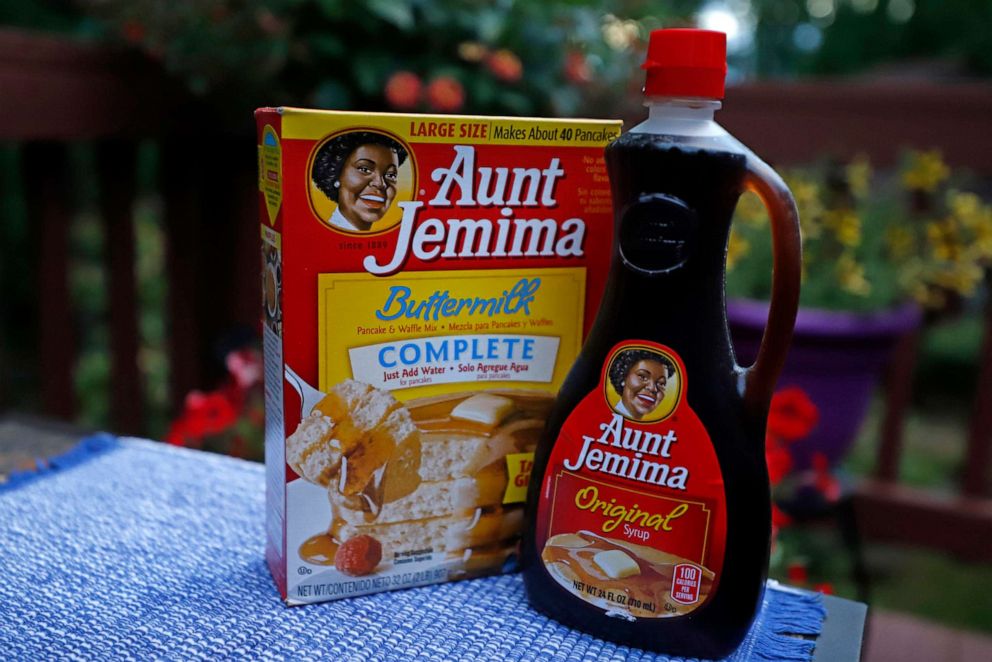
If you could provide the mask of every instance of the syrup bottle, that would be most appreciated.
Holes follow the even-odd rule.
[[[764,452],[765,422],[773,389],[790,342],[798,304],[801,254],[798,215],[790,192],[774,171],[712,120],[724,91],[726,41],[724,33],[684,29],[654,31],[649,43],[645,95],[650,117],[606,147],[614,207],[615,233],[611,271],[597,319],[574,367],[565,381],[536,454],[527,503],[528,521],[520,553],[530,604],[560,622],[616,642],[678,656],[720,658],[735,650],[746,634],[761,603],[767,573],[770,539],[770,492]],[[730,341],[725,312],[725,262],[731,215],[744,189],[754,190],[769,208],[774,242],[773,285],[768,324],[754,365],[739,367]]]

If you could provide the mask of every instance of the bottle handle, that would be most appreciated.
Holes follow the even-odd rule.
[[[801,238],[798,212],[794,198],[782,178],[768,165],[756,156],[748,154],[745,186],[760,197],[769,213],[773,243],[773,261],[772,288],[767,322],[754,363],[746,369],[743,396],[746,408],[761,416],[765,416],[772,396],[773,387],[784,365],[798,310],[801,273]]]

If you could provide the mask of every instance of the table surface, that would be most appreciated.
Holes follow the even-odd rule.
[[[824,605],[827,613],[821,634],[817,639],[813,658],[813,662],[843,662],[861,659],[867,608],[866,604],[832,596],[824,596]]]
[[[12,472],[28,469],[35,465],[36,461],[62,453],[75,445],[86,432],[67,424],[22,415],[7,415],[0,418],[0,483]],[[865,604],[833,596],[824,596],[824,604],[827,614],[821,635],[815,639],[817,643],[812,662],[851,662],[861,660],[867,608]]]

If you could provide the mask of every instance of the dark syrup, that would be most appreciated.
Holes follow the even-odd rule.
[[[767,570],[770,533],[770,498],[764,454],[764,416],[746,412],[743,399],[743,370],[737,365],[727,329],[724,293],[726,247],[733,210],[745,186],[746,155],[682,147],[654,135],[627,133],[607,148],[606,157],[611,179],[616,228],[611,271],[598,315],[589,337],[562,388],[537,451],[526,510],[533,523],[550,454],[565,419],[597,384],[609,349],[624,339],[641,338],[669,345],[683,358],[690,381],[686,399],[710,435],[724,480],[727,514],[726,554],[718,585],[698,609],[687,615],[629,621],[607,616],[603,609],[573,597],[548,574],[536,544],[533,524],[526,527],[520,556],[529,599],[536,608],[560,622],[619,643],[680,656],[723,657],[735,650],[746,634],[761,602]]]

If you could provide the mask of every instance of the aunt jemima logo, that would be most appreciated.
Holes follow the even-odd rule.
[[[376,233],[395,227],[395,214],[389,213],[394,201],[401,214],[395,248],[388,260],[381,262],[375,254],[364,257],[363,266],[368,273],[383,276],[398,272],[411,256],[424,262],[441,258],[480,259],[584,256],[585,220],[575,217],[563,219],[535,217],[513,210],[531,208],[552,209],[558,206],[556,186],[566,174],[558,157],[549,158],[546,167],[477,167],[475,146],[453,145],[453,158],[449,166],[434,169],[430,176],[439,188],[428,204],[432,210],[450,207],[488,211],[489,218],[419,218],[426,202],[410,199],[417,183],[410,180],[413,156],[408,148],[391,137],[368,131],[355,131],[322,143],[315,151],[311,166],[312,196],[318,189],[335,207],[327,219],[318,214],[326,225],[348,234]]]
[[[433,208],[456,207],[467,208],[500,207],[497,219],[449,218],[443,221],[435,216],[417,223],[423,201],[398,202],[403,211],[395,251],[387,263],[381,263],[371,254],[364,259],[363,266],[372,275],[387,275],[398,271],[411,255],[422,262],[443,258],[582,257],[586,223],[576,216],[559,222],[552,218],[514,218],[513,207],[557,207],[556,184],[565,174],[557,157],[551,158],[546,168],[476,167],[474,146],[454,146],[454,157],[450,166],[434,169],[430,178],[439,184],[438,192],[429,202]]]
[[[566,469],[573,471],[583,468],[589,471],[610,474],[641,482],[685,491],[690,472],[687,467],[671,463],[675,445],[678,441],[675,429],[670,429],[664,434],[645,431],[632,426],[620,414],[614,413],[609,422],[600,423],[600,436],[582,435],[582,444],[575,459],[566,459],[563,464]],[[661,458],[663,462],[654,462],[654,458]]]
[[[581,435],[582,443],[577,456],[564,462],[565,468],[571,470],[584,469],[685,491],[689,475],[688,468],[677,463],[674,457],[679,439],[675,427],[663,432],[642,428],[667,419],[673,415],[682,399],[685,379],[678,361],[668,351],[642,343],[622,343],[612,353],[603,372],[604,400],[612,411],[609,421],[598,424],[599,435]]]

